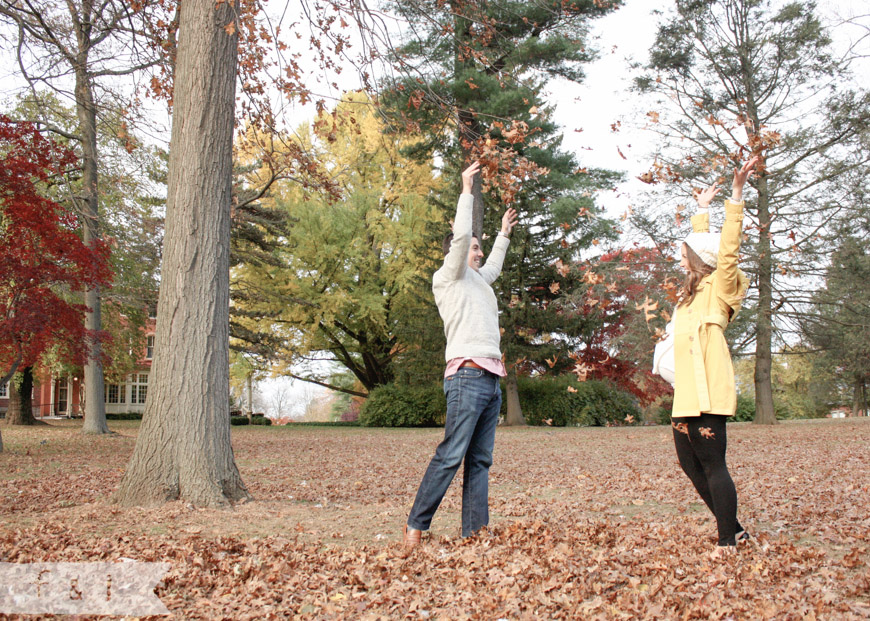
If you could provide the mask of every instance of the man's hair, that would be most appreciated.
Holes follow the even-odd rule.
[[[450,232],[443,238],[442,245],[442,250],[445,257],[449,253],[453,238],[454,238],[454,233]],[[473,234],[472,236],[474,239],[478,239],[476,235]]]
[[[444,236],[442,243],[442,249],[445,257],[449,252],[454,235],[452,231]]]

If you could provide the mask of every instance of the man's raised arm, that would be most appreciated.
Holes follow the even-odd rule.
[[[472,242],[473,210],[473,198],[472,191],[473,177],[479,170],[479,162],[475,160],[462,174],[463,189],[458,201],[457,209],[453,227],[453,237],[449,251],[445,258],[442,270],[447,277],[453,280],[462,278],[467,268],[467,256]]]

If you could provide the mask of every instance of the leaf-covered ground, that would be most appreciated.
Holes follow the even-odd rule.
[[[868,619],[870,608],[870,419],[788,422],[774,427],[729,425],[729,465],[738,488],[740,518],[755,538],[735,556],[713,561],[715,524],[678,468],[669,428],[499,429],[491,478],[491,529],[467,541],[459,538],[459,481],[454,482],[422,547],[408,555],[400,546],[400,532],[422,474],[441,435],[441,430],[377,430],[350,428],[233,428],[234,455],[254,500],[227,511],[203,510],[179,502],[152,509],[122,509],[109,503],[135,442],[136,423],[110,423],[117,437],[85,437],[70,421],[34,428],[2,428],[5,451],[0,458],[0,562],[141,560],[170,562],[173,567],[156,592],[178,619],[661,619]]]

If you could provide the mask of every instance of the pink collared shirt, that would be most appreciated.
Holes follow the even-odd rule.
[[[493,358],[473,357],[458,357],[450,360],[445,371],[445,378],[456,373],[463,363],[467,361],[471,361],[486,370],[501,377],[506,377],[506,370],[503,363],[500,359]]]

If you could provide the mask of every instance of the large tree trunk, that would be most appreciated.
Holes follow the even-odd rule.
[[[19,375],[14,376],[8,385],[9,402],[5,420],[7,425],[35,425],[40,423],[33,417],[32,406],[32,398],[33,380],[32,367],[28,366],[23,368]]]
[[[516,370],[513,367],[508,370],[508,374],[506,378],[506,408],[505,425],[510,426],[521,426],[526,424],[521,408],[519,400]]]
[[[217,4],[211,0],[185,0],[181,5],[175,77],[164,252],[156,331],[156,348],[146,406],[136,448],[114,499],[124,505],[153,504],[181,498],[198,506],[222,506],[249,497],[234,461],[230,435],[228,330],[229,326],[229,265],[232,147],[238,36],[230,26],[238,12],[238,2]]]
[[[90,246],[99,239],[98,161],[96,121],[96,109],[90,76],[86,73],[88,46],[84,46],[77,61],[75,93],[77,114],[82,142],[82,175],[84,199],[82,203],[83,241]],[[85,396],[84,419],[82,432],[96,434],[109,433],[106,418],[104,398],[104,378],[102,362],[102,348],[99,338],[93,338],[89,343],[84,369],[83,391]],[[84,326],[95,334],[102,330],[100,289],[96,287],[85,291],[85,303],[87,307]]]
[[[754,420],[755,424],[776,424],[771,381],[772,355],[772,317],[773,295],[772,283],[773,263],[771,252],[771,242],[768,234],[771,229],[771,220],[767,179],[762,172],[757,181],[758,204],[759,238],[757,249],[758,262],[757,269],[758,287],[759,291],[756,330],[756,352],[754,378],[756,401],[756,412]]]
[[[776,424],[771,381],[772,353],[773,261],[770,235],[771,231],[770,194],[766,172],[762,170],[757,176],[757,213],[759,229],[759,238],[756,250],[757,256],[757,276],[759,292],[756,325],[756,351],[754,376],[756,413],[753,421],[758,424]],[[747,4],[740,3],[730,6],[729,10],[737,38],[740,63],[739,75],[745,98],[746,113],[754,129],[748,131],[759,131],[764,124],[759,119],[759,108],[754,77],[756,70],[755,61],[751,56],[749,40],[749,13]]]
[[[458,111],[458,130],[462,161],[461,168],[463,169],[471,164],[472,148],[481,135],[482,127],[476,117],[471,111],[471,102],[463,100],[457,97]],[[454,52],[454,75],[461,75],[469,63],[467,52],[464,48],[472,38],[471,29],[471,20],[462,16],[461,3],[453,1],[451,5],[454,18],[454,31],[456,35],[456,48]],[[484,208],[481,175],[477,174],[473,181],[472,193],[473,197],[472,232],[482,242]]]

